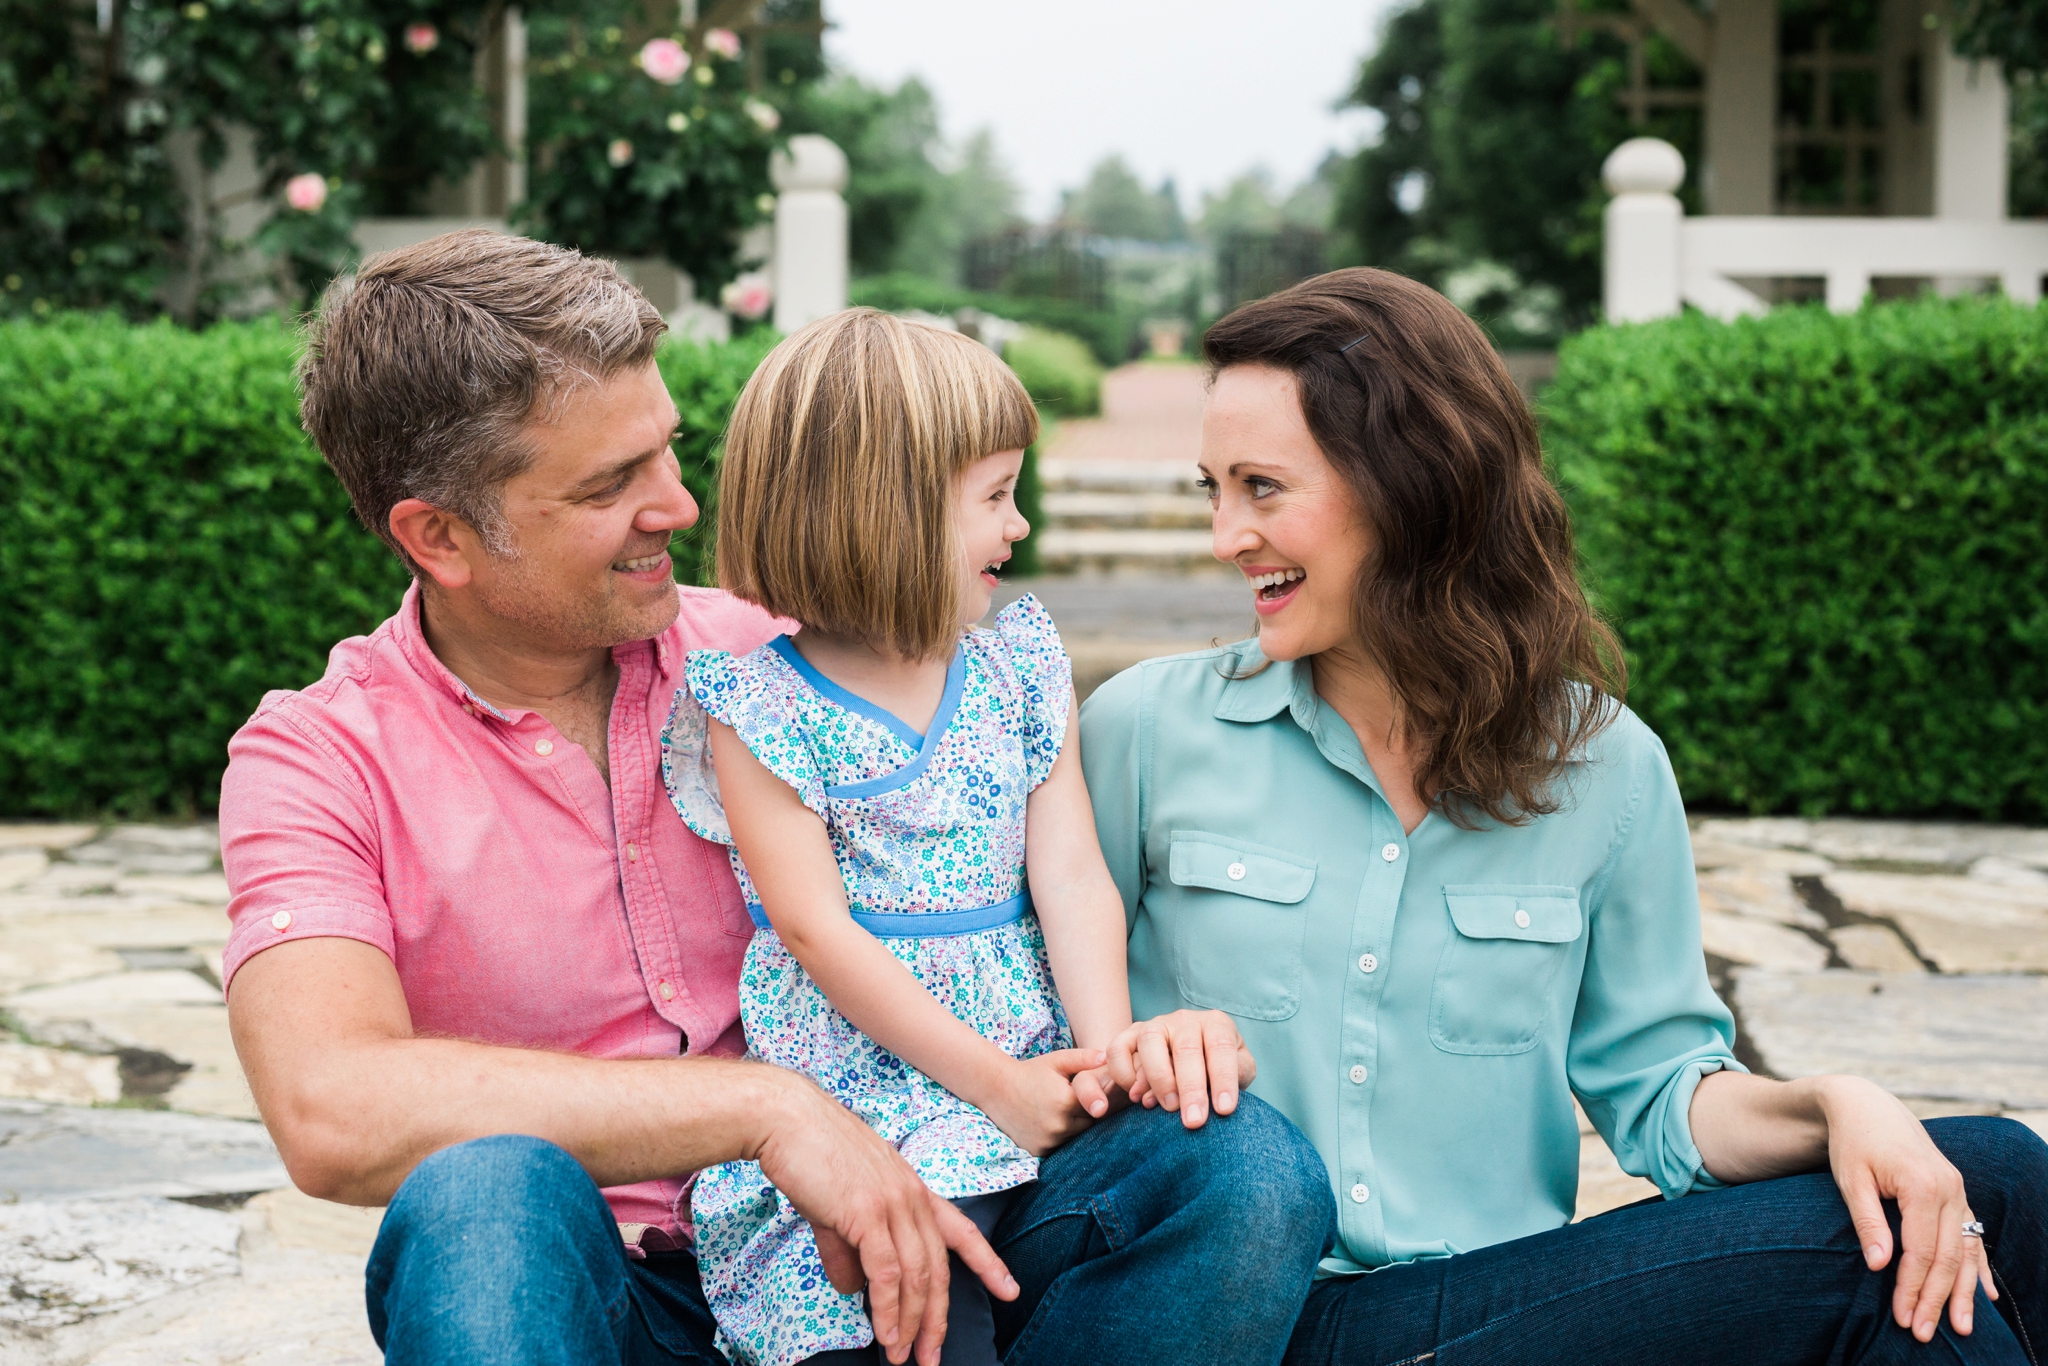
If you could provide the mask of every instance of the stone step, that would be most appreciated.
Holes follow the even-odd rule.
[[[1206,498],[1196,494],[1154,491],[1136,492],[1086,489],[1050,491],[1044,495],[1042,503],[1049,529],[1112,528],[1167,528],[1208,530],[1212,523],[1212,511]]]
[[[1205,529],[1141,528],[1070,528],[1054,525],[1036,536],[1043,571],[1058,574],[1089,572],[1111,574],[1232,572],[1213,559],[1211,533]]]
[[[1180,493],[1206,499],[1194,483],[1199,473],[1193,466],[1176,461],[1141,460],[1065,459],[1052,458],[1041,461],[1039,469],[1042,486],[1047,492],[1084,490],[1133,493]]]

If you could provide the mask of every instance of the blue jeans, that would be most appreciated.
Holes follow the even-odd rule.
[[[1286,1119],[1254,1097],[1241,1096],[1239,1111],[1190,1134],[1166,1112],[1129,1109],[1089,1130],[1041,1162],[1040,1180],[1019,1190],[990,1239],[1023,1289],[1019,1301],[994,1304],[996,1340],[1010,1366],[1061,1366],[1065,1363],[1279,1362],[1334,1223],[1334,1206],[1319,1155]],[[607,1206],[583,1169],[562,1150],[537,1139],[502,1135],[461,1144],[426,1158],[396,1193],[371,1254],[366,1277],[370,1326],[390,1366],[424,1363],[720,1363],[694,1259],[682,1252],[629,1261]]]
[[[1970,1366],[2041,1366],[2048,1361],[2048,1144],[2012,1120],[1955,1117],[1928,1121],[1927,1132],[1964,1177],[2002,1296],[1995,1307],[1978,1291],[1972,1335],[1955,1336],[1945,1316],[1933,1341],[1923,1346],[1890,1318],[1897,1257],[1883,1273],[1870,1273],[1833,1178],[1820,1172],[1629,1206],[1568,1227],[1448,1258],[1391,1267],[1362,1276],[1320,1282],[1312,1293],[1286,1357],[1291,1366],[1386,1366],[1402,1364],[1641,1362],[1667,1366],[1822,1366],[1960,1363]],[[1887,1205],[1897,1237],[1897,1210]]]

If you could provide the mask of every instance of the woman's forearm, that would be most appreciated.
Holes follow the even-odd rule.
[[[1847,1088],[1877,1089],[1855,1077],[1819,1077],[1783,1082],[1732,1071],[1718,1071],[1700,1079],[1688,1115],[1693,1140],[1710,1175],[1723,1183],[1737,1184],[1824,1169],[1828,1165],[1830,1104]]]

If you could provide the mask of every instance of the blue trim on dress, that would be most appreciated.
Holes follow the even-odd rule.
[[[824,787],[827,798],[859,799],[876,796],[903,788],[916,780],[930,764],[957,711],[964,692],[965,660],[964,649],[957,649],[948,667],[945,691],[915,758],[905,766],[878,778]]]
[[[825,676],[795,648],[788,635],[774,637],[769,644],[813,689],[845,710],[864,716],[882,725],[914,748],[921,748],[925,737],[892,713],[843,688]]]
[[[944,693],[927,731],[921,735],[911,729],[900,718],[833,683],[797,652],[786,635],[768,643],[820,695],[847,710],[879,722],[919,751],[914,759],[902,767],[878,778],[823,787],[827,798],[861,799],[895,791],[915,781],[929,766],[960,705],[964,692],[966,661],[964,647],[957,647],[948,666]]]
[[[972,934],[1016,922],[1032,907],[1027,890],[1012,898],[989,906],[937,912],[849,912],[855,923],[879,938],[935,938]],[[758,929],[771,929],[772,925],[760,903],[748,902],[746,911]]]

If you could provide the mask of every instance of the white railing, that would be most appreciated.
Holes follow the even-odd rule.
[[[1944,281],[1996,280],[2009,298],[2029,304],[2039,303],[2048,266],[2048,223],[1900,217],[1685,216],[1674,191],[1684,182],[1685,162],[1674,146],[1656,139],[1637,138],[1614,149],[1602,171],[1613,197],[1605,211],[1604,303],[1609,321],[1626,322],[1676,315],[1686,303],[1723,319],[1767,311],[1768,303],[1737,281],[1746,278],[1824,278],[1826,306],[1839,313],[1860,307],[1875,277],[1933,278]]]

